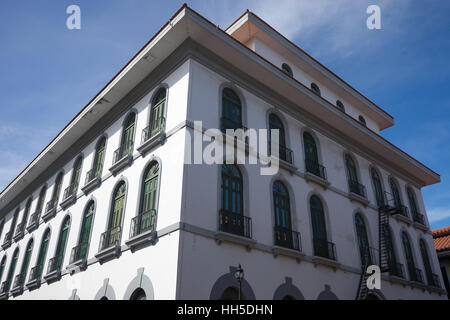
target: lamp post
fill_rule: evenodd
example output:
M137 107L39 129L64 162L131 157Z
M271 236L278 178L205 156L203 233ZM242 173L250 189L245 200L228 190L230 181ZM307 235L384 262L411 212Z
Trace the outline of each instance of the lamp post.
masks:
M244 278L244 271L241 266L240 263L234 275L239 284L238 299L239 300L241 300L242 282L242 281Z

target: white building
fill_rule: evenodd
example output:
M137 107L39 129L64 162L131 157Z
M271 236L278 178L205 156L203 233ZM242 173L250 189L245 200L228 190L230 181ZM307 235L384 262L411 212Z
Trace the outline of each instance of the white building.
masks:
M439 268L420 188L440 181L439 175L382 138L379 132L395 123L392 117L292 43L251 12L246 12L224 31L184 5L0 195L1 242L0 265L1 299L214 299L235 297L238 284L232 273L240 263L245 272L241 295L247 299L349 299L362 298L410 299L446 299ZM203 128L280 128L280 171L275 175L260 175L261 165L187 164L193 153L194 121L203 120ZM381 289L370 291L360 284L363 266L378 263L382 269ZM267 151L250 149L249 156L254 157Z

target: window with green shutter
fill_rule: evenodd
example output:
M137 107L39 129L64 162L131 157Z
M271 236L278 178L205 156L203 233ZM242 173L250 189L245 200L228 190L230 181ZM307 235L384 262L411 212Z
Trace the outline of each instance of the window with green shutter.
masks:
M95 176L96 178L101 176L101 172L103 168L106 144L106 137L102 137L97 145L96 150L94 161L94 170Z
M357 241L360 252L361 264L363 266L367 266L371 264L372 260L367 233L366 226L364 221L360 214L356 214L358 215L355 215L355 224L357 236Z
M426 245L423 239L420 239L419 244L422 258L425 269L426 274L427 278L428 284L433 285L434 281L433 278L433 274L431 265L429 257L427 247L426 249Z
M37 207L36 211L38 215L38 220L42 212L44 204L46 193L47 189L45 185L41 190L39 195Z
M7 260L6 254L2 259L0 265L0 281L1 281L3 274L3 273L5 269L6 263L6 258Z
M154 136L163 130L166 102L166 89L164 88L159 89L152 102L150 118L150 136Z
M76 195L76 193L77 193L80 180L81 171L82 165L82 157L79 157L76 161L74 165L72 174L71 183L71 195Z
M239 214L243 214L243 185L242 176L238 167L234 165L224 164L222 166L221 207L222 210L230 213Z
M24 259L22 263L22 265L19 278L19 286L23 286L24 282L25 284L26 277L28 270L31 258L34 242L32 238L28 243Z
M125 197L126 191L126 184L122 181L116 188L113 195L113 199L110 216L108 233L107 240L107 247L119 244L121 232L122 219L124 208Z
M135 124L136 114L133 112L128 115L126 122L125 120L125 122L122 137L119 157L120 159L124 157L132 154L134 144Z
M350 155L347 154L345 157L346 166L348 175L349 181L354 182L359 182L358 177L356 165L353 159Z
M48 247L50 239L50 229L47 229L44 234L41 244L39 252L36 266L37 268L36 275L36 279L40 279L43 271L45 259L47 254Z
M156 218L155 214L157 202L159 183L159 164L155 161L150 164L145 173L144 178L142 189L141 203L140 210L140 233L149 230L154 227L155 220Z
M60 172L57 177L55 181L54 189L53 190L52 199L53 207L55 208L58 204L59 199L62 185L63 178L63 174L64 173Z
M416 269L412 251L411 245L408 237L405 232L402 232L401 237L404 251L407 264L407 266L411 281L416 279Z
M31 208L32 198L30 197L27 202L25 208L24 213L22 219L23 228L26 225L30 211Z
M68 215L63 221L61 228L59 237L55 256L56 260L56 269L61 271L61 267L64 259L65 248L67 243L67 239L70 228L70 218Z
M417 213L418 212L415 195L411 189L412 188L407 188L407 193L410 206L411 210L413 214L413 215Z
M234 130L242 128L242 106L241 101L239 97L233 90L229 88L225 88L222 92L222 111L221 128L224 132L227 129L234 129Z
M83 217L82 226L79 241L79 251L78 256L76 260L83 260L87 258L87 254L89 245L89 241L92 227L93 218L95 210L95 205L94 201L91 201L86 208Z
M19 249L17 248L14 252L13 256L9 269L6 281L6 292L8 292L12 284L12 282L15 270L16 267L19 254Z
M395 207L398 208L402 206L402 204L399 190L397 186L397 184L394 179L391 178L390 181L390 185L393 199Z
M374 187L376 202L379 208L380 207L384 205L384 198L381 180L379 175L377 171L373 167L371 170L372 181Z

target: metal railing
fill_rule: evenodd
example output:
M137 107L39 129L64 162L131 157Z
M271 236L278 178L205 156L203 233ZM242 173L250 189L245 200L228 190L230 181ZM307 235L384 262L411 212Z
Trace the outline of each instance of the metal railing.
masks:
M411 276L411 280L414 281L421 283L424 283L423 275L422 270L418 269L419 268L415 268L410 271L412 271L410 275Z
M119 147L114 153L113 160L113 164L115 164L124 158L128 156L132 155L133 150L134 146L134 143L129 144L131 145L124 145Z
M428 277L428 281L429 285L434 287L441 288L440 283L439 276L437 274L431 273Z
M25 226L25 222L22 222L18 224L16 230L15 236L18 236L22 234L23 232L24 234Z
M314 251L314 255L322 257L333 260L336 260L335 244L331 242L321 239L313 239Z
M23 280L24 278L22 274L17 274L15 278L13 284L13 289L19 288L23 287L24 282Z
M101 168L97 168L91 169L91 170L87 172L85 180L85 185L86 185L96 179L99 178L100 175L102 170L102 166L99 167Z
M250 217L245 216L242 214L235 213L228 211L224 210L220 210L219 215L219 230L224 232L233 234L241 236L248 238L252 238L252 221Z
M70 264L81 260L85 260L86 258L89 243L85 242L83 242L72 248L70 260Z
M151 138L164 130L166 121L164 117L160 117L152 121L152 125L147 126L142 132L141 140L141 144L145 143L147 141Z
M8 291L7 289L8 285L7 281L5 281L1 284L0 289L0 294L4 294Z
M39 212L36 212L32 214L30 218L29 225L27 226L33 226L31 225L39 224L40 214Z
M64 256L60 255L50 259L49 262L47 270L47 274L49 274L55 271L60 271L62 263L63 257Z
M30 282L38 280L40 280L40 279L42 275L43 265L38 265L34 267L33 267L30 272L29 281Z
M279 159L289 163L292 164L293 164L293 151L285 146L283 145L279 145L278 143L278 155L273 155L272 152L272 148L271 143L269 138L269 153L270 155L278 157Z
M56 209L56 201L53 199L48 202L47 201L45 213L47 213L55 209Z
M118 227L112 228L101 234L99 251L102 251L108 248L113 247L119 244L120 240L121 232L121 228L119 225Z
M4 243L3 243L4 245L10 243L12 240L12 233L11 231L7 233L6 234L4 239Z
M363 197L366 198L366 190L365 186L361 184L357 181L352 180L348 180L349 188L350 192L354 193Z
M76 195L77 189L77 185L73 183L72 182L64 191L63 200L67 200L69 197L74 196Z
M306 171L307 172L311 173L325 180L327 179L326 170L326 168L315 161L306 159L305 161L305 165Z
M148 231L154 231L155 229L156 223L155 225L156 217L156 210L152 209L143 213L142 213L135 217L131 220L130 237L131 238Z
M400 278L405 278L404 268L402 264L400 263L390 263L389 266L389 274Z
M274 229L274 239L275 245L282 247L283 247L294 250L301 251L301 238L300 233L289 229L277 226L275 226Z
M423 225L425 225L425 222L424 215L423 215L420 213L416 211L413 211L413 219L414 221Z

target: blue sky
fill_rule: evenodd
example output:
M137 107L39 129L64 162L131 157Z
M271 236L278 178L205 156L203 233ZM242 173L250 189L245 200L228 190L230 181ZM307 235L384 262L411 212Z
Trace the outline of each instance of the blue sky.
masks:
M450 225L450 183L447 178L450 174L450 65L448 61L450 49L450 18L450 2L446 0L438 1L387 0L383 1L347 0L281 0L273 1L251 0L198 0L187 2L191 7L222 28L227 27L247 8L254 12L377 104L394 116L397 125L384 131L383 136L443 176L442 183L422 189L432 228ZM1 98L0 135L0 191L4 188L51 140L173 14L181 6L182 1L117 0L113 1L17 0L13 1L0 1L0 92ZM66 8L72 4L80 5L82 17L82 30L71 30L66 29ZM371 3L381 7L382 30L368 30L366 26L366 9Z

